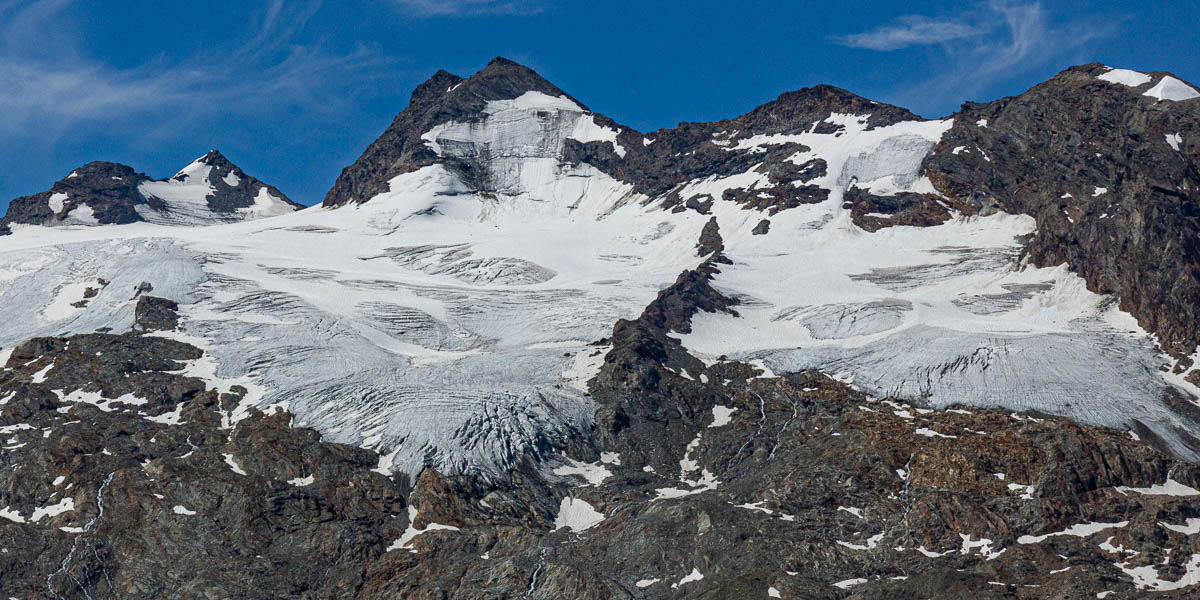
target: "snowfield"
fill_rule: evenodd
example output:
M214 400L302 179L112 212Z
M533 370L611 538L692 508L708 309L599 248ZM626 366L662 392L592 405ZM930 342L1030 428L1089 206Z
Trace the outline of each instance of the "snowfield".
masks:
M584 357L620 318L634 318L676 275L701 263L694 244L710 215L671 212L591 166L561 161L564 139L617 143L615 134L569 100L531 92L515 100L492 103L481 122L441 124L421 138L441 156L481 159L498 194L478 194L440 164L393 178L390 191L360 205L275 215L270 197L250 210L269 219L191 227L146 223L119 226L15 227L0 240L0 354L29 337L131 328L138 285L151 283L153 294L181 302L185 338L205 348L208 355L188 369L217 387L238 382L252 389L247 402L261 408L285 402L299 426L314 427L331 440L378 450L383 470L416 474L427 463L448 474L468 472L500 477L520 456L557 443L591 424L595 407L583 389L602 361ZM1108 298L1093 294L1067 269L1019 266L1020 236L1032 231L1032 218L998 214L926 228L895 227L868 234L852 223L841 197L852 183L880 194L933 189L918 171L922 160L950 125L949 121L908 122L867 131L863 115L832 115L844 132L746 138L732 152L797 141L813 149L793 160L825 159L829 175L814 182L831 190L829 200L776 213L767 236L750 234L765 214L720 199L722 190L757 182L758 172L686 183L685 195L709 193L730 260L716 279L718 289L741 300L738 315L700 314L682 343L699 357L756 360L777 373L814 367L848 378L872 395L923 399L937 408L957 404L1043 410L1086 423L1127 427L1140 420L1192 459L1172 431L1181 422L1160 399L1168 386L1191 395L1190 383L1165 379L1153 340ZM183 205L200 192L174 185L152 193ZM72 306L87 282L108 282L82 307ZM591 513L578 512L561 524L580 529Z

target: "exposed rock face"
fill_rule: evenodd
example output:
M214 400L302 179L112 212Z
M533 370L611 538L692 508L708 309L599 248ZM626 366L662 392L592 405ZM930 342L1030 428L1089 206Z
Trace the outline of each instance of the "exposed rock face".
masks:
M1200 142L1200 102L1161 100L1145 95L1152 79L1170 75L1157 72L1136 87L1100 79L1110 69L1098 63L1071 68L1020 95L983 104L969 103L954 118L954 125L925 163L926 172L939 191L969 211L1001 210L1034 216L1038 227L1030 246L1030 257L1039 265L1065 264L1087 279L1090 290L1119 295L1122 308L1135 315L1144 328L1158 334L1164 347L1183 355L1191 354L1200 341L1200 219Z
M804 132L835 133L843 127L826 120L833 114L870 115L866 124L868 130L908 120L922 120L905 109L868 100L836 87L821 85L787 93L741 117L708 123L683 123L673 129L663 129L645 136L651 143L642 143L643 135L625 127L618 139L629 152L622 160L605 159L601 145L589 145L569 154L567 158L588 162L619 179L633 184L636 190L650 197L669 194L679 185L691 180L740 174L755 166L768 175L772 185L765 193L775 201L754 201L746 208L781 210L801 203L818 202L828 197L828 190L804 184L826 174L826 164L821 158L797 162L790 160L808 149L800 143L786 143L771 146L766 153L735 150L740 142L759 136L784 135ZM745 205L748 198L758 198L757 190L731 191Z
M14 199L0 223L0 234L11 230L10 224L59 225L95 225L124 224L145 221L167 224L189 225L236 221L290 212L304 207L293 202L277 189L246 174L216 150L212 150L169 179L156 181L123 164L98 161L89 163L75 170L44 192Z
M207 207L211 212L235 215L240 210L250 209L255 206L257 198L264 192L271 197L294 210L304 207L293 202L277 188L267 184L247 174L231 162L217 150L211 150L167 181L183 183L199 183L192 180L199 178L209 189L205 197ZM154 191L150 191L147 198L152 208L156 205Z
M134 334L93 334L31 340L15 349L0 377L0 421L8 441L0 457L0 534L6 550L0 554L0 575L9 596L65 598L276 597L354 598L369 565L406 526L402 483L371 471L378 456L362 449L325 443L312 431L289 428L290 416L281 411L270 415L254 412L232 425L229 420L244 388L222 394L178 370L203 355L199 349L172 339ZM142 297L143 304L168 312L169 301ZM140 318L139 325L150 330L155 325Z
M135 171L130 167L116 163L97 161L84 165L53 185L49 190L33 195L13 199L3 220L5 225L13 223L34 224L61 222L116 224L136 222L141 218L134 207L148 202L137 189L140 184L151 180L146 175Z
M853 222L866 231L873 232L886 227L899 226L931 227L949 221L952 215L936 194L920 194L909 192L899 192L893 195L881 196L856 187L850 187L846 192L844 198L844 208L849 208Z
M540 92L553 97L567 96L565 92L554 86L530 69L504 58L496 57L486 68L466 80L442 70L414 90L408 107L397 116L387 130L369 146L354 164L344 169L322 203L326 206L338 206L353 202L364 202L381 193L388 191L388 181L394 177L435 163L439 157L421 137L437 125L449 122L471 123L481 120L488 102L514 99L529 91ZM469 180L476 179L470 164L455 164L460 173Z

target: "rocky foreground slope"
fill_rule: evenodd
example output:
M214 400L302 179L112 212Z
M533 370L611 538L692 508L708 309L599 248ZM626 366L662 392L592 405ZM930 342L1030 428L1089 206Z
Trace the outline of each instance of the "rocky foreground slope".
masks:
M61 181L47 196L10 210L11 233L0 241L0 591L19 598L1061 598L1190 598L1200 584L1200 411L1194 318L1199 91L1166 73L1140 73L1093 65L1073 68L1025 93L931 121L826 85L793 92L735 119L643 134L599 115L523 66L499 58L470 78L440 72L414 92L412 103L339 179L321 208L225 224L218 217L254 213L244 195L223 204L214 191L255 181L209 155L166 182L116 170L83 205L120 227L62 227L79 208ZM69 194L54 217L22 218L25 205L49 205L57 193ZM176 201L173 221L154 221L154 198Z

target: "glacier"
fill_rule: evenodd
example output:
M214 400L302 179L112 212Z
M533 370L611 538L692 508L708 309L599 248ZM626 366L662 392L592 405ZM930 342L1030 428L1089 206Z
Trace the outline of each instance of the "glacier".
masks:
M188 367L217 386L242 385L251 390L240 410L285 405L299 426L314 427L330 440L377 450L381 469L413 475L429 464L444 472L500 477L525 455L551 459L573 435L590 427L595 409L584 384L601 365L594 352L619 318L632 318L682 271L700 264L695 242L710 217L717 220L729 260L713 282L720 291L741 301L736 314L699 314L681 341L702 360L745 359L781 372L815 367L844 377L872 395L905 397L939 409L958 404L1041 411L1109 427L1148 426L1184 457L1200 458L1175 432L1192 426L1162 400L1169 389L1194 400L1200 389L1159 369L1166 361L1151 338L1108 297L1092 293L1065 267L1037 268L1021 262L1022 238L1034 228L1032 218L1002 214L955 218L935 227L890 227L871 234L854 225L842 199L852 185L883 195L934 190L919 168L951 121L909 121L869 129L866 115L832 114L837 131L754 136L727 145L728 152L757 152L791 142L810 148L791 159L797 165L819 157L829 168L813 183L831 191L828 199L774 213L768 235L751 233L765 214L721 198L724 190L767 184L759 171L681 182L680 197L714 197L710 212L663 210L664 197L648 197L589 164L563 160L566 140L608 143L623 157L617 134L569 99L530 91L517 99L491 102L478 122L443 122L421 137L442 161L471 161L484 169L472 182L439 162L392 178L389 191L356 205L276 212L264 197L259 220L216 224L200 213L181 215L192 227L157 221L115 226L16 226L0 242L0 356L28 337L131 328L138 289L181 302L182 337L204 347L211 363ZM162 196L195 194L177 181Z

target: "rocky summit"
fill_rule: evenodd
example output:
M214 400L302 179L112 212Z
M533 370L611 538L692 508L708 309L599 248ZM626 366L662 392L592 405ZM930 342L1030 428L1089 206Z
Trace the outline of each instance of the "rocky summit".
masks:
M171 225L193 225L229 222L285 214L304 207L289 200L280 190L246 174L215 149L196 160L170 178L156 181L126 165L100 161L91 162L73 171L45 192L13 199L6 214L0 221L0 233L10 233L13 224L51 226L124 224L143 222Z
M347 598L999 599L1192 598L1200 593L1200 245L1200 91L1168 72L1145 73L1092 64L1069 69L1025 92L932 120L825 85L789 92L741 117L642 133L597 113L526 67L499 57L469 78L440 71L414 91L409 105L337 180L321 206L305 210L213 151L162 181L115 163L90 162L40 194L15 199L0 227L0 596L19 598Z

